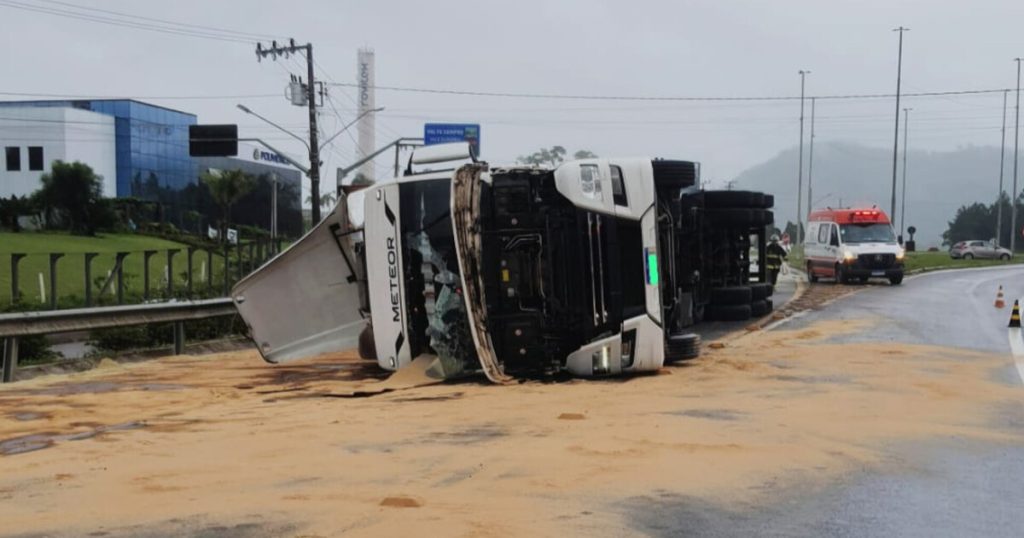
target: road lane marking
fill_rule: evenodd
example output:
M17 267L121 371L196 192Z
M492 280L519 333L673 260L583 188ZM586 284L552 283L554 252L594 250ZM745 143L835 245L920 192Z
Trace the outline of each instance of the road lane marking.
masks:
M1015 365L1022 382L1024 384L1024 335L1021 328L1012 327L1008 329L1009 344L1014 358Z

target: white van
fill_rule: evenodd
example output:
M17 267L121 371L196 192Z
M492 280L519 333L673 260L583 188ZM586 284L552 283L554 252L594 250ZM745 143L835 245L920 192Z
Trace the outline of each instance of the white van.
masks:
M892 285L900 285L904 276L904 250L898 243L889 218L883 211L873 207L865 209L825 209L812 212L809 219L804 245L807 275L811 282L815 282L820 278L833 278L838 283L848 283L855 279L863 283L872 278L887 278Z

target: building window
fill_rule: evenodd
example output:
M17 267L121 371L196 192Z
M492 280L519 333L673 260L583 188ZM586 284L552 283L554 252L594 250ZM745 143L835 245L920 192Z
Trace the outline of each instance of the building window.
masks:
M29 171L42 171L44 168L43 147L33 147L29 146L28 151Z
M21 171L20 148L18 147L5 147L6 159L6 171Z

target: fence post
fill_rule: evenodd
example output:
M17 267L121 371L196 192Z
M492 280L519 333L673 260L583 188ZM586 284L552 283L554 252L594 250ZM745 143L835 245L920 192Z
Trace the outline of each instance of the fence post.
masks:
M282 249L282 239L278 238L276 239L275 240L275 247L274 251L275 255L280 253Z
M84 255L85 302L87 307L92 306L92 292L91 269L92 260L99 254L97 253L86 252Z
M242 247L242 243L238 242L236 245L237 267L237 275L236 282L241 280L243 276L243 270Z
M173 325L173 331L174 351L175 355L180 355L184 354L185 346L185 336L184 321L176 321Z
M222 295L226 297L229 293L230 267L230 249L229 244L225 242L223 249L224 262L223 285Z
M65 255L62 253L50 253L49 258L50 295L50 299L51 309L56 310L58 306L57 289L57 261Z
M173 259L174 255L181 251L179 249L167 249L167 275L168 279L166 291L168 297L172 297L174 288L173 283L174 276L173 265Z
M196 249L197 248L189 246L187 249L187 294L190 299L193 293L193 256Z
M20 295L18 281L19 283L18 267L21 259L27 255L23 253L11 253L11 274L12 278L11 283L11 304L17 303L20 298Z
M143 288L143 296L144 300L150 300L150 258L158 252L155 250L147 250L143 252L144 256L143 281L144 281Z
M213 287L213 272L214 268L213 265L213 249L207 249L207 258L206 281L208 291L212 291Z
M248 245L248 249L249 261L247 273L251 273L256 267L256 246L255 242L249 242Z
M117 252L116 255L115 265L117 273L117 302L119 305L124 303L124 274L123 263L129 252Z
M4 339L2 356L3 360L2 376L0 376L0 382L7 383L12 382L17 368L18 356L18 338L12 336Z

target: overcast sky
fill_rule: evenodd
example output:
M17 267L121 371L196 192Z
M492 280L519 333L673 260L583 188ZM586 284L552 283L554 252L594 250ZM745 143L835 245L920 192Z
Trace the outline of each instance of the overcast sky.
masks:
M201 123L239 123L243 136L262 136L301 156L301 146L234 108L237 101L304 135L306 112L279 97L291 73L305 75L301 60L256 62L254 45L159 33L16 9L11 4L74 11L75 4L165 20L312 41L322 77L338 82L355 82L357 47L376 49L377 85L499 92L639 96L799 96L799 69L808 69L807 95L895 93L897 25L910 26L904 42L904 92L1013 88L1015 82L1014 56L1024 55L1024 2L1017 0L701 1L414 1L168 1L0 0L0 27L4 42L2 92L133 97L197 114ZM378 90L378 144L403 136L421 136L424 121L481 122L482 154L490 162L507 162L542 146L563 145L570 150L589 149L600 155L647 155L701 160L705 177L722 182L798 143L799 102L638 102L442 96ZM968 145L999 145L1002 94L904 99L904 106L912 107L910 145L916 149L942 150ZM816 141L841 140L892 147L894 99L817 101ZM353 119L354 90L335 86L331 91L337 113L328 106L322 113L324 135ZM325 181L333 183L334 169L353 160L353 140L343 134L326 157ZM1013 97L1011 92L1010 133L1007 143L1012 145ZM221 98L234 95L263 95L267 97Z

